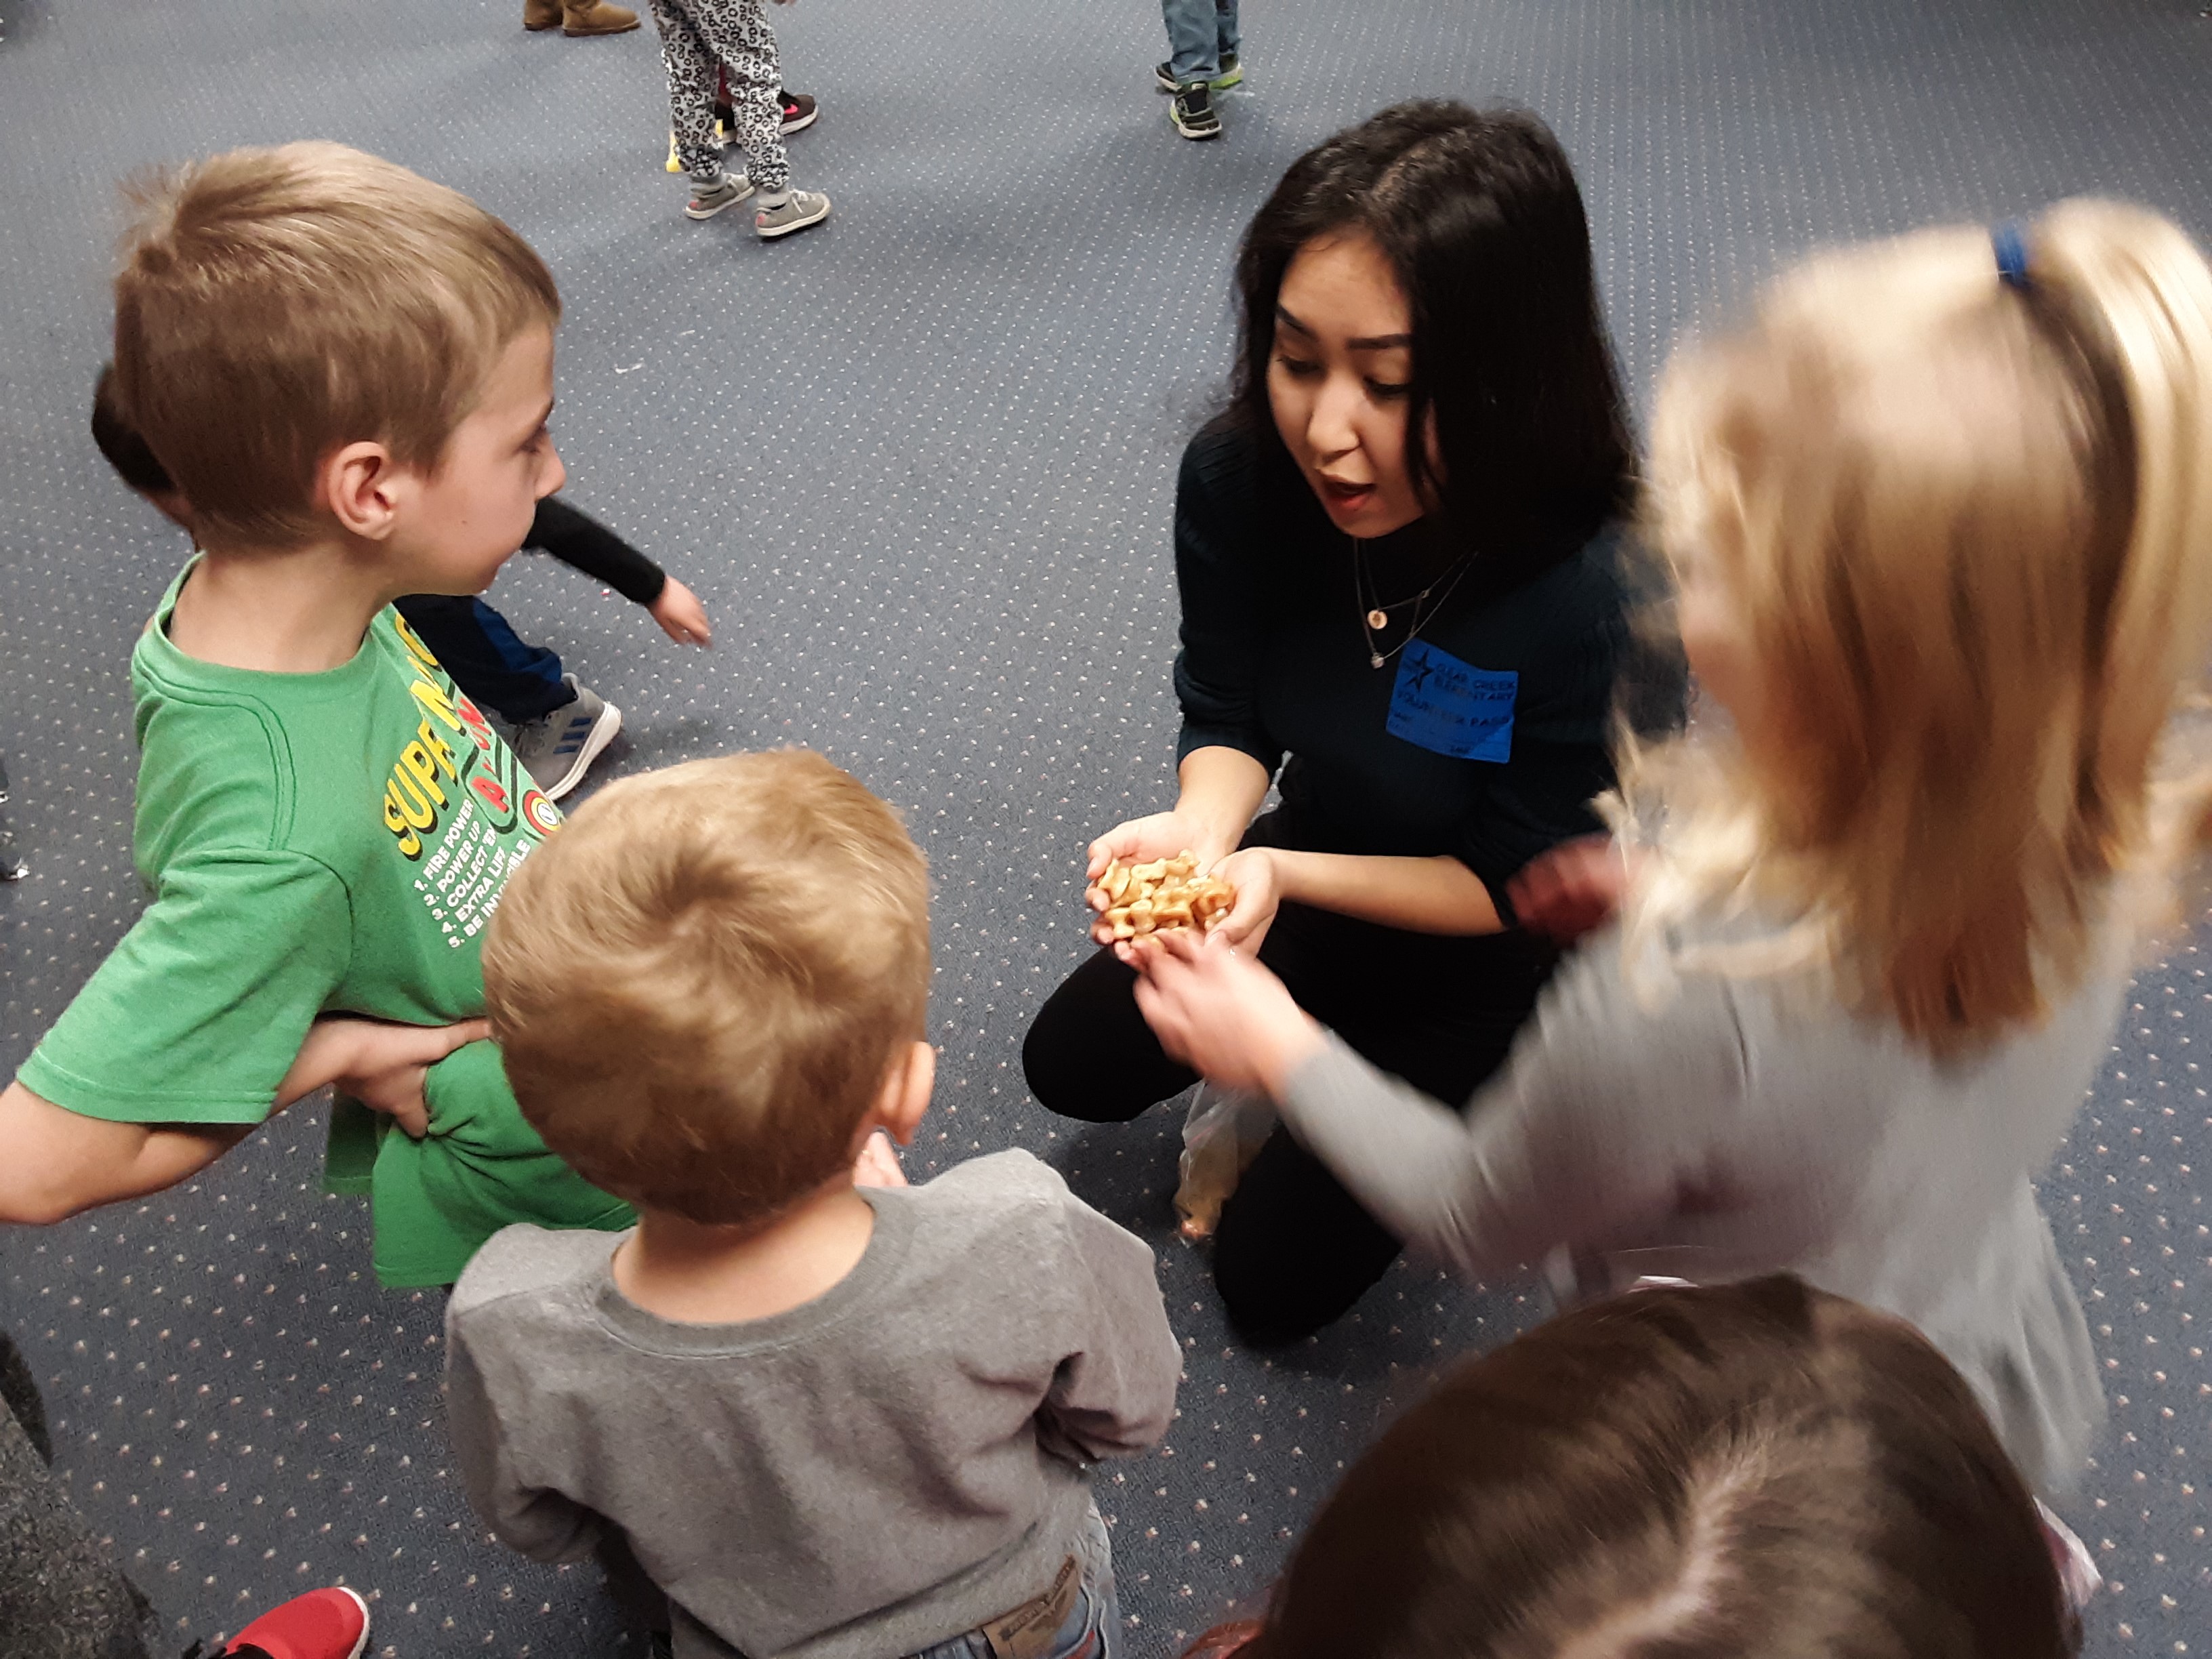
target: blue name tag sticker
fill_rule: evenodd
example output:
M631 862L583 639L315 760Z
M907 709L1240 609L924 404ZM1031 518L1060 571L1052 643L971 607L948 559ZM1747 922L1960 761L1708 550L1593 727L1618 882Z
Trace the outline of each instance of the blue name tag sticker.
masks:
M1386 725L1389 733L1431 751L1457 758L1503 763L1510 760L1514 709L1518 687L1518 672L1479 669L1420 640L1408 643L1399 663Z

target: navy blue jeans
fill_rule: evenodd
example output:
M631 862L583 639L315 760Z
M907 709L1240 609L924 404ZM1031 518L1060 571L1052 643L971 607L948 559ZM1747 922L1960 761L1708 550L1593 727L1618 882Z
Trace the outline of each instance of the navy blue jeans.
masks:
M478 597L411 594L394 602L399 613L454 680L459 690L483 709L517 726L537 720L573 700L574 694L564 682L562 661L553 651L521 641L504 617Z

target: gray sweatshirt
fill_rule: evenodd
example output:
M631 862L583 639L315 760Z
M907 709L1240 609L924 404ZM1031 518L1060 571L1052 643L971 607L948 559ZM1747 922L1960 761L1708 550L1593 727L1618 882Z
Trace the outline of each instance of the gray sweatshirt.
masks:
M1150 1447L1168 1427L1182 1366L1146 1245L1071 1195L1057 1173L1021 1151L969 1161L920 1188L863 1190L876 1224L860 1263L823 1297L773 1317L723 1326L668 1322L630 1304L613 1285L608 1265L620 1237L511 1225L486 1243L456 1285L447 1313L447 1396L451 1432L470 1501L504 1543L539 1560L569 1561L588 1555L608 1522L622 1529L643 1568L678 1606L678 1655L745 1654L751 1659L891 1659L973 1630L1046 1590L1078 1543L1092 1503L1085 1464Z
M2047 1492L2076 1476L2103 1415L2102 1398L2086 1324L2029 1183L2055 1154L2106 1050L2126 982L2124 948L2108 943L2086 981L2046 1024L1963 1060L1936 1060L1889 1024L1857 1018L1798 981L1678 971L1656 1001L1632 994L1614 932L1590 939L1550 987L1503 1071L1458 1114L1373 1069L1337 1042L1296 1072L1280 1106L1297 1134L1388 1227L1478 1276L1571 1251L1581 1290L1599 1292L1653 1274L1703 1282L1791 1269L1821 1288L1898 1314L1918 1326L1971 1382L2030 1484Z

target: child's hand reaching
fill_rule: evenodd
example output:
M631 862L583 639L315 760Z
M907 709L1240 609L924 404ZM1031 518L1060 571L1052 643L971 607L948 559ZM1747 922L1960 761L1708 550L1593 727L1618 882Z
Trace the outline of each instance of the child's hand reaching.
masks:
M1507 890L1517 923L1522 928L1565 945L1609 922L1618 909L1632 873L1620 848L1609 836L1589 836L1564 842L1531 861L1509 883Z
M705 611L694 592L672 576L666 578L661 592L647 610L672 641L709 647L712 641L711 625Z
M1220 933L1204 937L1180 929L1133 940L1132 958L1143 975L1134 990L1139 1008L1168 1053L1224 1088L1259 1090L1278 1098L1291 1073L1323 1045L1321 1028L1297 1006L1279 980L1259 963L1237 952Z
M421 1139L428 1133L428 1119L424 1085L428 1068L468 1043L489 1037L489 1022L479 1018L441 1027L421 1027L346 1016L333 1016L317 1020L277 1091L279 1109L327 1085L392 1117L410 1138Z

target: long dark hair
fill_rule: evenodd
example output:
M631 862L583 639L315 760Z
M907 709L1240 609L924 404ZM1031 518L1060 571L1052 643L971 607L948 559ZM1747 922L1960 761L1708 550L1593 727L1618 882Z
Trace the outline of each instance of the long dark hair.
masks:
M1382 1436L1345 1477L1300 1542L1267 1615L1241 1646L1228 1626L1195 1650L1265 1659L1525 1659L1605 1630L1619 1638L1607 1651L1667 1659L1849 1653L1862 1659L2062 1659L2078 1640L2033 1501L1966 1382L1911 1327L1782 1275L1733 1285L1644 1291L1568 1314L1455 1372Z
M1243 316L1231 417L1278 443L1267 389L1278 300L1286 267L1300 248L1318 237L1364 231L1391 264L1411 310L1413 376L1408 398L1407 467L1416 486L1433 489L1446 524L1488 559L1531 562L1529 575L1629 504L1633 452L1625 403L1599 309L1586 215L1573 172L1556 138L1537 117L1518 111L1480 112L1452 100L1418 100L1397 105L1333 137L1295 161L1246 231L1237 269ZM1419 437L1433 422L1437 466Z

